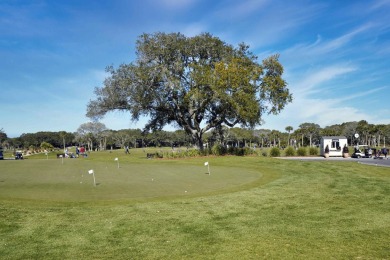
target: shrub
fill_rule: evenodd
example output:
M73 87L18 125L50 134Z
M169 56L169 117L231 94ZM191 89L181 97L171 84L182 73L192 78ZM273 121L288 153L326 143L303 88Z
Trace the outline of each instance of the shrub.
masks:
M163 158L164 156L162 152L158 153L157 151L155 154L156 159L157 158Z
M212 148L211 151L213 152L211 153L217 156L224 155L226 154L226 149L223 145L219 144L215 144Z
M298 147L297 154L299 156L306 156L307 155L307 151L305 147L300 147L299 149Z
M262 149L261 151L261 155L265 157L267 157L267 151Z
M204 149L202 153L203 156L209 156L211 153L211 148L206 148L208 149Z
M227 147L226 153L230 155L240 156L244 156L253 154L255 153L254 150L248 147L241 147L243 148L235 147L229 147L228 149Z
M343 153L349 153L349 149L346 144L345 144L343 148Z
M230 154L235 154L235 147L231 146L230 145L227 149L227 153Z
M313 155L318 155L319 151L318 153L318 148L316 147L310 147L309 150L309 155L315 156Z
M280 155L280 149L277 147L272 147L270 151L270 157L279 157Z
M325 148L325 153L329 153L329 146L327 144Z
M200 151L196 149L191 149L186 151L186 155L189 157L195 157L200 155Z
M286 148L285 152L285 156L295 156L295 149L292 147L290 146Z
M248 147L244 147L243 150L244 155L252 155L257 153L255 152L254 149Z
M244 156L244 148L236 148L234 154L234 155L239 156Z

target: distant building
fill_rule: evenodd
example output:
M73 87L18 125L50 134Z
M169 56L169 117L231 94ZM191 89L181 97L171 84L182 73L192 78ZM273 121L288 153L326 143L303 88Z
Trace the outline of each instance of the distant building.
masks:
M343 156L343 148L346 144L348 147L347 138L344 136L322 136L320 142L320 155L324 157L326 147L328 144L329 150L329 156L337 157L338 156Z

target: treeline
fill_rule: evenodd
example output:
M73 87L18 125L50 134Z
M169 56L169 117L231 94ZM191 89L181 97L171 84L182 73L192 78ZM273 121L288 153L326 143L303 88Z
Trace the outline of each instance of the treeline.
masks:
M6 134L2 132L1 139L1 145L5 150L12 149L28 149L33 150L50 148L61 148L73 146L83 146L90 150L94 150L117 149L126 147L135 148L153 146L157 147L172 146L176 147L183 146L191 146L191 142L188 136L185 134L183 130L178 130L174 132L166 131L159 131L151 133L146 133L139 129L112 130L106 129L102 131L86 132L76 132L72 133L63 131L57 132L42 131L42 132L23 134L21 136L14 138L8 138Z
M390 140L390 124L387 125L383 124L378 125L370 124L364 120L358 122L349 122L338 125L334 125L322 128L318 124L310 123L303 123L296 129L290 126L286 126L285 133L277 130L261 129L253 130L236 127L232 128L224 127L207 132L203 136L205 146L209 148L216 144L220 144L226 147L283 147L292 146L296 147L315 146L319 144L321 136L346 136L350 146L357 144L367 144L371 146L387 146ZM23 134L16 138L8 138L4 131L0 129L0 141L4 149L29 149L33 150L43 148L62 148L72 146L84 146L89 150L119 149L128 146L129 148L152 147L191 147L195 144L191 137L182 130L145 132L139 129L110 130L104 124L97 122L89 122L82 125L73 133L63 131L57 132L40 132Z

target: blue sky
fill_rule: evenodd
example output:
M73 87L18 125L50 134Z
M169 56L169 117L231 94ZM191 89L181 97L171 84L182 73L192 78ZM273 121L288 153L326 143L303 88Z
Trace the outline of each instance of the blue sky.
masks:
M141 33L168 32L180 32L189 37L206 31L233 45L244 42L250 45L251 49L261 60L272 54L279 53L281 62L285 69L285 78L295 99L278 116L264 116L265 123L257 128L284 130L289 124L295 129L304 122L316 123L323 127L344 122L365 120L373 124L390 124L390 0L361 1L357 0L334 0L322 1L298 0L294 1L280 0L228 0L224 1L194 0L145 0L141 1L109 0L0 0L0 127L11 137L16 137L24 133L34 133L40 131L62 131L75 132L80 125L90 120L85 115L87 102L94 97L93 91L96 86L101 86L105 76L105 67L112 64L116 67L122 63L129 63L135 59L135 41ZM129 114L120 112L109 113L102 122L110 129L142 128L146 121L131 122Z

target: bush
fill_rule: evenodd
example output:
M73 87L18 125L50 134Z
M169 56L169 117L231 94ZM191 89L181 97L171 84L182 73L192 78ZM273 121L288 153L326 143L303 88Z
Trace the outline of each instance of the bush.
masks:
M221 155L225 155L227 150L226 149L223 145L219 144L215 144L212 148L211 150L213 155L219 156Z
M325 153L329 153L329 146L327 144L325 148Z
M310 147L309 150L309 155L310 155L314 156L319 154L318 148L316 147Z
M252 149L248 147L241 147L243 148L235 147L229 147L228 149L227 147L226 153L230 155L241 156L251 155L255 153L256 152Z
M200 151L196 149L191 149L189 150L188 150L185 152L186 156L191 157L196 157L200 155Z
M251 155L256 154L256 153L254 149L247 147L242 148L243 150L243 154L246 155Z
M209 156L211 153L211 148L207 148L206 150L205 148L201 154L204 156Z
M261 151L261 155L265 157L267 157L267 151L262 149Z
M235 154L235 147L231 146L230 145L227 149L227 153L230 154Z
M306 156L307 155L307 151L305 147L300 147L299 149L298 147L297 154L299 156Z
M273 147L272 149L271 147L270 153L270 157L279 157L280 155L280 149L277 147Z
M231 155L239 156L243 156L244 155L244 151L243 148L237 148L233 151L235 152Z
M295 149L292 147L290 146L286 148L285 152L285 156L295 156Z

